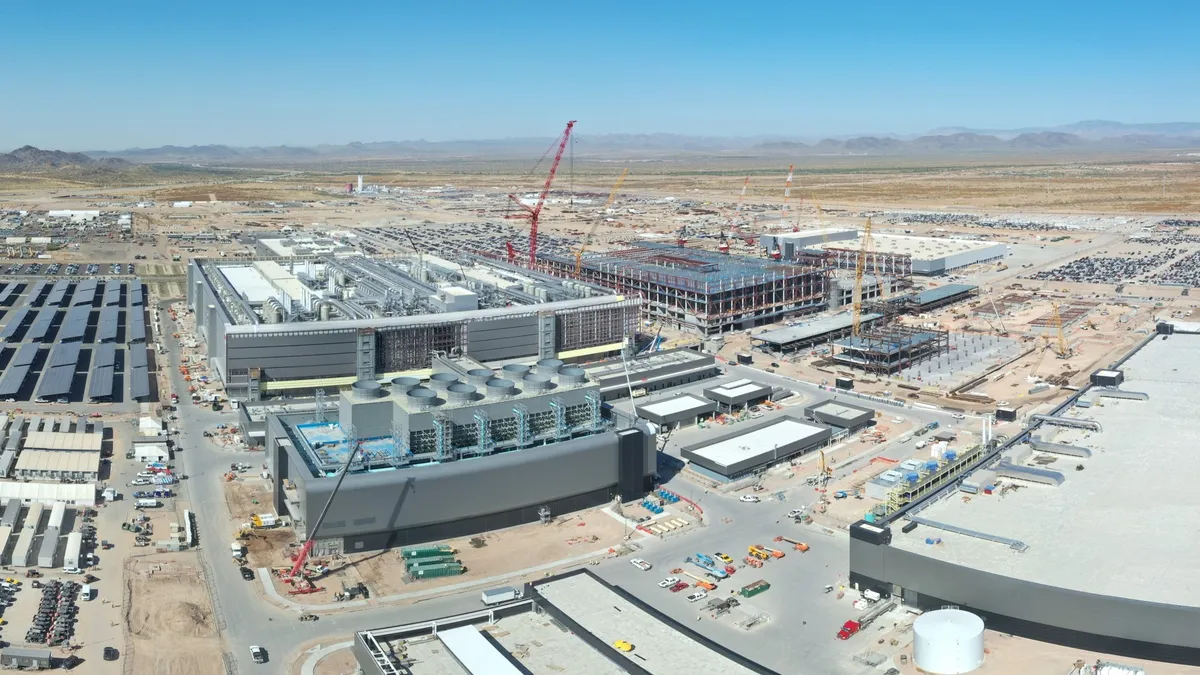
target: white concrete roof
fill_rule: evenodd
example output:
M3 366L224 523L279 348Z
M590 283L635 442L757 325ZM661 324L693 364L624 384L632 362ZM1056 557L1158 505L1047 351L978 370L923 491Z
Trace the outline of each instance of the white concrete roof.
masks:
M72 502L77 505L94 506L96 497L96 485L91 483L80 484L73 483L15 482L2 481L0 485L0 501L6 501L14 498L42 504L52 504L59 501Z
M639 406L639 410L664 417L689 410L703 408L712 405L711 401L692 395L684 395L646 405Z
M271 283L254 267L242 265L218 266L218 268L232 287L240 294L244 295L250 303L255 304L264 302L275 295L275 290Z
M932 259L969 251L975 251L997 246L1006 246L1001 242L886 234L872 234L872 251L879 253L897 253L910 255L915 259ZM821 249L825 248L856 249L861 245L861 233L855 240L832 242L825 244L818 244L811 247Z
M713 392L728 397L735 397L751 393L759 389L764 388L764 386L753 383L749 383L734 387L727 385L713 389Z
M99 471L100 459L100 451L25 450L17 456L16 471L87 472L94 473Z
M733 465L789 443L816 435L822 432L824 428L785 418L778 422L723 441L696 449L694 454L726 467Z
M1115 377L1121 375L1121 372L1116 370L1101 370L1096 373L1101 376L1111 377Z
M521 671L512 665L508 660L493 644L483 637L478 628L472 625L437 631L437 637L465 670L473 675L521 675Z

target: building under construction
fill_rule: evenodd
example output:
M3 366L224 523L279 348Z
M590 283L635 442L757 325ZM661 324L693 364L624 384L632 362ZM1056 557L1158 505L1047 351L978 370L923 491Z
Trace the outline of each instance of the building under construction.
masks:
M892 374L949 351L949 335L947 331L908 327L898 323L890 322L875 326L856 337L852 336L834 343L836 348L833 360L840 365L879 374Z
M704 335L713 335L773 323L785 318L819 312L828 306L829 274L824 254L800 256L785 263L674 246L646 244L620 251L585 255L580 264L579 280L613 289L623 294L641 296L643 316L674 328ZM546 270L563 277L576 277L574 257L542 254L538 259Z

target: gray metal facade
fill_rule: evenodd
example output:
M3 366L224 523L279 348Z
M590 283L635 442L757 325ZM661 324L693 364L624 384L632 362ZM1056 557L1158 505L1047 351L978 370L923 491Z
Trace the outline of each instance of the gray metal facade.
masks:
M909 606L932 610L951 603L983 616L991 628L1036 639L1133 656L1200 665L1200 608L1152 603L1055 587L966 567L886 545L879 545L851 538L849 554L850 581L860 589L871 588L900 597ZM998 555L1019 555L998 549Z
M618 443L615 431L463 461L347 476L318 536L327 548L335 538L344 551L375 550L394 546L466 535L538 520L538 510L545 505L556 515L612 501L618 484ZM337 478L316 478L291 443L278 416L271 416L268 423L267 448L275 482L274 504L278 513L292 516L299 532L315 521L333 488ZM656 466L654 437L647 432L645 436L645 479L650 483ZM288 479L296 485L296 502L290 504L281 483Z
M804 409L805 416L810 416L817 421L827 425L853 430L869 424L874 418L875 414L873 410L846 403L840 400L827 399ZM831 409L821 409L831 403L846 409L848 413L834 413Z
M778 423L784 419L795 419L785 415L763 424L728 432L708 439L700 443L681 449L681 457L705 469L729 478L733 478L759 468L764 468L783 460L810 452L826 445L832 436L832 429L826 427L814 435L793 440L775 448L764 448L743 460L728 466L719 464L697 453L704 448L734 438L741 437L760 428Z

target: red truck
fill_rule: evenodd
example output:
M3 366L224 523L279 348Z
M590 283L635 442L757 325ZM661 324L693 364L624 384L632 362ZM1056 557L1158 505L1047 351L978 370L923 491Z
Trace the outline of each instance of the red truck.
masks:
M850 620L845 622L837 634L837 638L841 640L847 640L852 636L861 630L862 626L858 621Z

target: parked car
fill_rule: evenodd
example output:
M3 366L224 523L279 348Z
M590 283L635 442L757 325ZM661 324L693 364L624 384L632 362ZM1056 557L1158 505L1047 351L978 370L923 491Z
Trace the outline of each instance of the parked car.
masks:
M746 503L758 503L761 501L759 497L752 495L743 495L739 497L739 501Z
M250 649L251 656L255 663L260 664L266 663L268 659L266 650L260 646L251 646Z
M253 571L247 567L243 566L239 568L239 570L241 575L244 580L251 581L255 580L255 575Z
M727 564L731 564L734 562L733 558L725 554L720 552L716 552L714 556Z
M105 647L103 651L103 659L107 661L116 661L119 657L119 653L116 648L110 647Z
M689 588L689 584L685 582L679 582L669 588L670 592L676 593L680 592Z
M630 563L639 569L643 571L648 571L652 569L652 565L646 561L640 558L634 558L630 560Z
M687 600L694 603L706 598L708 594L704 591L698 591L688 596L687 595Z
M668 577L660 581L658 585L662 588L668 588L680 582L679 578L673 577Z
M788 511L787 517L792 519L800 517L805 513L806 509L802 507Z

